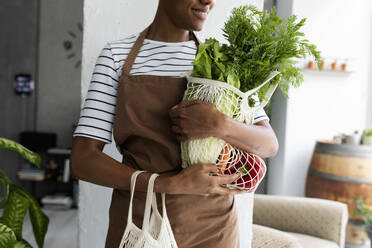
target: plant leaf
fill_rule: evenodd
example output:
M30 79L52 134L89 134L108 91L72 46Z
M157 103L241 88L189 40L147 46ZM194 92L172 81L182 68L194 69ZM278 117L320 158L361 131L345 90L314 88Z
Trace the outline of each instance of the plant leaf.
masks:
M21 155L22 157L38 167L40 167L40 164L41 160L39 155L38 154L31 151L20 144L11 140L4 138L0 138L0 148L6 149L9 150L14 151Z
M227 79L227 83L239 89L240 88L240 84L239 77L233 72L231 70L228 74Z
M9 184L11 184L11 180L7 177L2 169L0 169L0 178L2 178Z
M11 186L8 201L4 209L3 214L1 221L1 223L5 224L6 225L13 230L18 240L23 238L22 237L22 228L25 216L29 208L30 204L28 199L23 196L12 190L12 184Z
M206 41L206 43L202 44L200 44L198 48L198 52L193 62L194 68L192 74L192 76L212 79L212 62L211 58L209 54L210 52L211 42Z
M0 209L4 208L6 203L7 203L9 195L10 186L11 182L9 178L7 177L3 171L3 170L0 169L0 186L3 192L4 197L0 201Z
M319 68L321 65L321 56L315 45L311 44L307 39L303 39L304 34L300 29L304 26L306 19L297 20L297 16L293 15L287 18L281 18L276 15L276 10L274 7L269 14L266 10L260 12L256 7L244 5L233 9L232 13L223 28L223 35L228 41L230 45L224 50L230 61L227 65L226 72L233 68L240 82L240 90L244 92L259 86L272 71L278 71L282 73L268 84L273 85L278 84L286 97L289 86L298 87L303 81L303 72L293 60L295 58L306 58L307 55L313 56ZM269 87L260 89L259 97L261 98Z
M22 239L23 240L18 241L14 244L13 248L32 248L32 247L27 241Z
M28 193L21 188L16 185L12 185L15 189L19 193L26 197L29 201L30 205L29 209L29 213L32 225L34 236L39 248L42 248L44 244L45 238L46 233L47 233L49 222L49 217L43 213L37 201Z
M367 224L372 224L372 206L369 206L365 200L355 196L356 208L354 213L358 216L362 217L364 223Z
M1 223L0 224L0 247L9 248L7 247L12 247L13 245L16 241L16 237L12 229L5 225Z

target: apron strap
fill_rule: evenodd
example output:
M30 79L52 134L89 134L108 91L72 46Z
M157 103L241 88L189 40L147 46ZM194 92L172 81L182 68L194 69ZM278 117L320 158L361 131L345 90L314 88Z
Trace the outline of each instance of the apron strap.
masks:
M147 34L150 27L149 25L145 30L141 32L135 43L132 48L123 66L122 70L122 74L124 74L129 75L133 64L138 53Z
M125 75L129 75L133 64L141 47L146 36L150 28L150 26L149 25L146 29L141 32L133 46L122 68L122 74ZM193 31L190 31L190 39L194 40L195 41L197 48L201 43L199 39L198 39Z
M201 42L198 38L194 32L195 31L190 30L189 33L190 31L190 39L194 40L196 44L197 48L201 43Z

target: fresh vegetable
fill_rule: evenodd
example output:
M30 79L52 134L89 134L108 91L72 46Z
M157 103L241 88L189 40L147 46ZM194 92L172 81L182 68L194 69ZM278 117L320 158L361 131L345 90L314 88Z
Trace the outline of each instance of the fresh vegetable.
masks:
M227 158L228 162L227 165L224 161L220 161L216 164L219 169L219 174L223 174L227 175L232 174L239 172L243 174L240 178L233 182L230 186L251 192L255 190L260 182L264 176L266 172L266 166L263 160L258 156L247 152L239 151L235 153L230 152L231 156L230 158Z
M233 149L233 148L230 144L226 144L219 156L218 159L217 163L218 173L220 174L224 174L224 172L228 166L229 162L229 157L230 159L231 152Z
M274 86L279 86L286 97L289 86L298 87L303 80L302 70L297 66L296 59L303 58L311 54L320 69L321 63L320 53L313 44L303 38L304 34L300 30L305 23L305 19L298 21L295 14L285 19L277 17L275 8L270 12L257 10L254 6L242 6L232 10L232 14L224 26L223 33L229 44L221 44L214 38L206 39L204 44L199 45L191 75L195 79L208 79L222 82L232 86L241 91L236 93L232 90L214 86L209 83L201 82L197 83L189 81L183 100L191 100L200 99L212 104L221 112L240 121L244 111L244 120L248 120L247 124L251 124L253 107L259 102L267 101L265 94ZM211 163L217 161L218 157L225 156L226 152L226 142L216 137L211 137L181 143L183 167L198 163ZM261 85L270 74L275 71L279 71L281 73L246 99L244 93ZM220 170L225 169L222 164ZM243 170L247 167L239 167Z
M231 45L224 44L220 45L218 41L214 38L206 39L205 43L200 45L193 65L192 76L211 79L225 82L245 92L260 85L267 76L273 71L278 71L281 73L270 82L272 84L278 84L285 96L290 85L297 87L302 83L303 79L302 70L297 65L295 59L304 58L308 55L313 55L320 70L321 68L321 60L320 53L314 44L310 44L307 39L302 39L304 33L300 32L301 27L305 24L306 19L302 19L298 22L296 16L292 15L285 19L276 16L276 10L274 7L271 12L257 10L254 6L243 6L233 9L230 19L225 23L223 31L224 36ZM270 83L257 92L259 99L263 99L266 92L270 85ZM249 105L253 106L256 101L250 98Z

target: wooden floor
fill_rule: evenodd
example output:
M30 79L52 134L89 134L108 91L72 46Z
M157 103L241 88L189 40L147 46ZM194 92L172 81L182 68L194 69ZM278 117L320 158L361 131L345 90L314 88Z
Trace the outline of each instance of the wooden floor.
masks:
M50 221L46 238L44 245L45 248L76 248L78 247L77 243L78 223L77 209L64 210L66 211L58 210L43 210L44 213L49 217ZM33 236L32 227L28 215L27 215L24 222L23 231L23 238L29 242L34 248L38 248L37 247L35 240Z

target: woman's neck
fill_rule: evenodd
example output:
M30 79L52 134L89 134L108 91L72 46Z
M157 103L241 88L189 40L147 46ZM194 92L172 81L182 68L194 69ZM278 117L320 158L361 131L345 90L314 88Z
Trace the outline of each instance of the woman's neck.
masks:
M171 20L162 9L159 8L153 21L150 27L150 29L148 33L146 38L149 39L157 41L168 42L179 42L188 41L189 39L189 31L184 29L182 29L174 25Z

